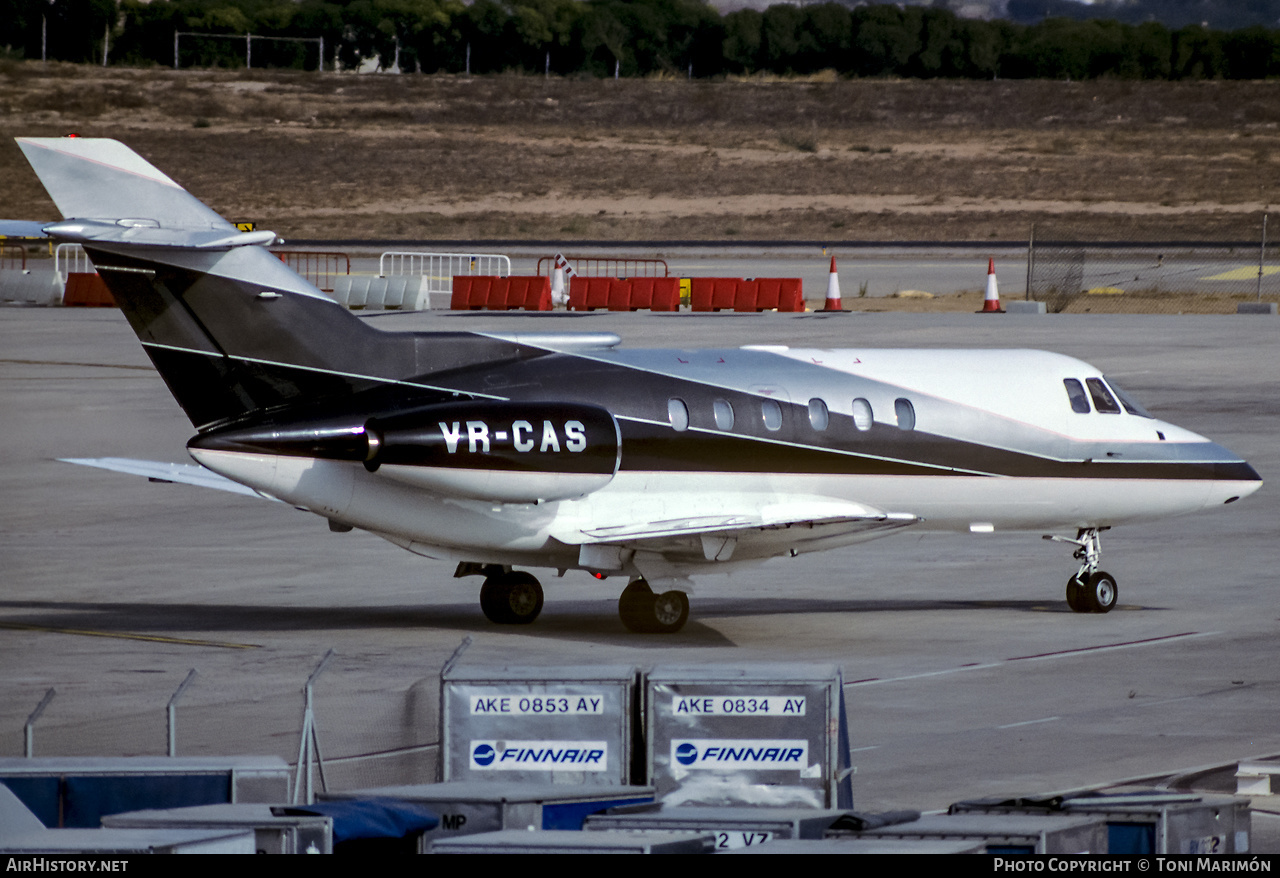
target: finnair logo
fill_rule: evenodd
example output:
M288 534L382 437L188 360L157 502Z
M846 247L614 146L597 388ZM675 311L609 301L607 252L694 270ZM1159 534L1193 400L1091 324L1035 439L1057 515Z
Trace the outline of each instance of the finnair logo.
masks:
M807 749L808 740L678 739L671 742L671 759L673 764L689 769L717 769L726 770L749 769L803 770L808 767Z
M470 769L478 771L493 770L540 771L572 770L579 771L607 771L607 742L601 741L472 741L470 745Z

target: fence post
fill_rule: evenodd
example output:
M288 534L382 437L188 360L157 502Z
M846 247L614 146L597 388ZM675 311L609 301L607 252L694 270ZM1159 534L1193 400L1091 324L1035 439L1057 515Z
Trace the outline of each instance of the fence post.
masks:
M180 32L175 30L174 39L174 68L175 70L179 69L179 40Z
M1256 300L1260 303L1264 272L1266 237L1268 215L1264 212L1262 220L1262 227L1261 240L1260 257L1257 281L1257 289Z
M335 650L330 648L308 678L304 688L305 703L303 725L294 788L294 804L313 804L311 785L311 762L313 751L319 770L322 789L327 790L327 786L315 723L313 705L313 685L335 654ZM300 800L305 781L305 800Z
M189 669L189 673L171 697L167 705L168 749L168 757L176 757L176 704L182 694L197 674L195 669Z
M1026 286L1024 295L1024 299L1028 301L1032 300L1032 289L1034 258L1035 238L1035 223L1032 223L1028 246L1026 281Z
M36 708L29 716L24 726L24 754L26 758L33 758L33 728L35 723L56 694L55 688L50 687Z

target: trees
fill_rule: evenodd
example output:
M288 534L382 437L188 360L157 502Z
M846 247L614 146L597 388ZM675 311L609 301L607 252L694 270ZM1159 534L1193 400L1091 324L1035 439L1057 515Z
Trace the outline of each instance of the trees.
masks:
M49 58L76 61L99 60L105 28L112 27L113 59L132 63L172 63L174 31L323 38L348 68L371 56L407 72L463 71L482 73L510 70L572 74L644 76L657 73L705 76L763 71L803 74L829 69L851 76L1062 78L1256 78L1280 76L1280 31L1256 25L1226 32L1194 24L1173 31L1154 21L1133 19L1134 11L1156 0L1102 0L1087 7L1070 0L1008 0L1009 15L1031 22L964 19L945 8L881 3L851 8L846 0L740 9L722 16L704 0L149 0L103 0L0 0L0 15L9 52L39 56L42 21L47 23ZM243 65L244 48L231 39L183 40L183 65ZM299 43L254 43L254 66L315 67L314 47ZM1169 0L1177 15L1208 14L1207 0ZM1280 0L1248 0L1260 10L1280 9Z

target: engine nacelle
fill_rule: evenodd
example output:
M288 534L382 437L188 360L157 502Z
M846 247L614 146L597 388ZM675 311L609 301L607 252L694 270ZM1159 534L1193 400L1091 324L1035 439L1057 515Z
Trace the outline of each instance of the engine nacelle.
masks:
M604 408L577 404L476 401L441 405L398 417L371 419L366 425L369 453L364 466L381 475L443 494L503 502L527 502L576 498L606 486L616 473L619 461L620 433L614 417Z
M443 495L488 501L521 503L578 498L608 485L617 471L620 454L620 432L614 417L603 408L583 404L542 402L468 401L440 404L400 414L373 417L364 422L339 419L217 431L194 438L189 446L235 452L362 462L369 472Z

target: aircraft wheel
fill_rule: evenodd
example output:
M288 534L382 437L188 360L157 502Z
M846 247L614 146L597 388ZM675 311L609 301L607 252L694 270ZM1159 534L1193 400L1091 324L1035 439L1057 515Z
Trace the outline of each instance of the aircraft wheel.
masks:
M653 618L654 626L651 630L657 633L675 633L682 629L689 617L689 603L687 594L677 590L671 590L655 597L653 608Z
M619 600L619 615L624 625L628 630L638 633L675 633L682 629L687 621L689 613L689 604L687 595L683 591L673 590L655 596L646 580L639 579L632 582L623 592Z
M1084 601L1088 612L1099 613L1108 613L1115 605L1118 598L1118 590L1115 580L1110 574L1100 571L1093 574L1089 579L1084 591Z
M656 597L645 579L638 579L631 582L623 591L619 599L619 615L622 622L628 630L638 633L647 633L652 631L651 623L654 619Z
M1090 612L1090 608L1086 606L1085 595L1085 586L1081 583L1077 577L1073 575L1067 582L1066 591L1066 600L1071 610L1077 613L1081 613Z
M540 613L544 602L543 591L537 578L524 571L511 572L488 577L481 588L480 601L482 611L489 620L498 624L528 624L534 621Z

